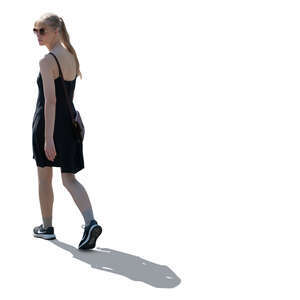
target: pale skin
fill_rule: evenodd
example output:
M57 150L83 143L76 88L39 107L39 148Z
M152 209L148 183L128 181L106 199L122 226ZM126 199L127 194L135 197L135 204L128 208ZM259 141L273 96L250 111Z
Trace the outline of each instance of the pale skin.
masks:
M54 58L51 54L46 54L39 62L41 75L42 77L45 100L44 112L45 120L45 142L44 149L46 156L49 160L53 161L56 155L56 151L53 136L54 130L56 103L55 85L54 80L59 77L59 70L56 62ZM54 53L59 61L62 71L64 79L70 81L74 79L76 75L76 64L74 56L61 44L61 37L58 29L55 30L43 24L34 24L34 28L38 29L42 28L46 28L46 33L42 36L38 31L37 38L40 45L45 45L48 49L50 51ZM52 187L52 167L39 167L38 165L39 194L41 209L43 217L52 217L52 210L54 197ZM88 208L91 208L91 204L88 195L86 191L80 182L78 182L73 173L66 173L62 172L61 175L63 184L72 196L78 208L82 211Z

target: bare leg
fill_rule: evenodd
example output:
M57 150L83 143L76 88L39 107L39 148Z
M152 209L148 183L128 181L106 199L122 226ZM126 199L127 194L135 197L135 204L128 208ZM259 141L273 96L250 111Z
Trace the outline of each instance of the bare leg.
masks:
M39 194L40 206L43 220L43 224L45 228L51 226L52 226L52 215L54 198L52 186L52 167L37 167L38 171L38 184Z
M93 219L94 219L92 207L87 193L85 189L81 183L76 179L74 174L72 173L67 173L63 172L61 174L64 187L69 191L72 197L78 208L83 216L86 225Z

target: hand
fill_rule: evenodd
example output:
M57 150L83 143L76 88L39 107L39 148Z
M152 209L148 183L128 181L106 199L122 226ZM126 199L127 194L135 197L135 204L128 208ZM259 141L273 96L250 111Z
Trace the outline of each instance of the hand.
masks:
M48 138L50 139L45 139L44 151L45 151L46 156L48 159L48 160L52 161L54 160L56 155L56 151L54 142L53 138Z

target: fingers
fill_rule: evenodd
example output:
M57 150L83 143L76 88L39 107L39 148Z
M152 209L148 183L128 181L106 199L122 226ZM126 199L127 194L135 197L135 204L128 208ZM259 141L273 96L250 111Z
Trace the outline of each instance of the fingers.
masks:
M49 153L50 159L51 160L53 161L55 158L56 154L55 149L51 149L51 152Z
M56 153L55 148L51 148L46 150L45 149L45 153L46 155L48 160L53 161L55 159Z
M49 153L47 156L50 161L54 161L56 155L53 153Z

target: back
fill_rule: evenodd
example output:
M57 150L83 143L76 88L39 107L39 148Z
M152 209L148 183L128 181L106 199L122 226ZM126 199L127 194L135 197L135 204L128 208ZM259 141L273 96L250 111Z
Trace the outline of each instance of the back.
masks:
M76 61L74 55L64 48L60 49L55 49L51 51L56 57L57 58L60 65L63 76L65 81L70 81L74 80L77 76L76 71ZM51 64L51 68L53 75L54 80L58 78L59 76L59 70L56 62L54 57L50 54L47 54L52 57Z

